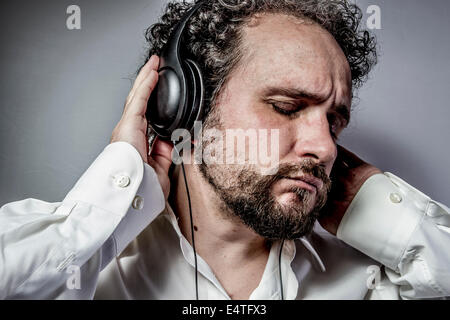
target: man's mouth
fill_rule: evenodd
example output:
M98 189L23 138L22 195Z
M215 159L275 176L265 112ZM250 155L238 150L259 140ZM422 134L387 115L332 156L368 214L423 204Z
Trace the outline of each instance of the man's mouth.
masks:
M323 182L319 179L315 177L308 175L300 175L302 176L287 177L283 177L291 181L299 187L303 189L305 189L311 192L317 192L323 188Z

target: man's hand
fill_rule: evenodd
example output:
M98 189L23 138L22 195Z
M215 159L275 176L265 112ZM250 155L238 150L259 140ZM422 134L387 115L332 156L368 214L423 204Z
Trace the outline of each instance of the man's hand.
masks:
M319 221L322 227L334 235L336 235L340 223L345 213L353 199L365 181L375 174L382 173L378 168L365 162L354 154L342 147L338 145L338 155L331 173L331 177L333 184L329 194L327 203L321 211L321 215Z
M121 119L113 131L111 139L111 143L120 141L128 143L135 147L140 154L144 162L153 167L157 175L166 199L168 198L170 187L170 183L168 173L171 163L171 154L173 148L171 144L160 140L156 138L149 156L149 146L147 136L147 130L148 126L146 118L146 111L149 98L158 81L158 74L159 58L153 55L141 70L127 98L123 114Z

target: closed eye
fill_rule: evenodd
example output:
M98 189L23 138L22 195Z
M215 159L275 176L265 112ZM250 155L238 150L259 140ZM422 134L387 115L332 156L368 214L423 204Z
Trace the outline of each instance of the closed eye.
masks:
M330 134L335 142L337 142L339 133L348 125L350 116L348 108L344 106L338 107L327 115L330 130ZM296 114L304 108L308 104L305 102L295 103L291 103L276 101L266 101L273 109L277 113L292 119L296 117Z
M276 112L280 114L286 116L291 117L293 116L303 108L303 105L301 105L289 103L270 102L270 104L274 110Z

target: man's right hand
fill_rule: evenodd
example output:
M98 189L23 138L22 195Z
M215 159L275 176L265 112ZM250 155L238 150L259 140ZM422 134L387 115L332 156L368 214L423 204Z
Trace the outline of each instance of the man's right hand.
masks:
M147 104L151 94L158 81L158 74L159 58L153 55L141 70L127 98L123 114L121 119L113 131L111 139L111 143L116 142L126 142L135 147L140 154L144 162L152 166L157 175L167 201L170 189L170 183L168 173L172 161L171 157L173 146L169 143L156 138L154 142L149 156L149 148L147 136L147 130L148 126L146 116Z

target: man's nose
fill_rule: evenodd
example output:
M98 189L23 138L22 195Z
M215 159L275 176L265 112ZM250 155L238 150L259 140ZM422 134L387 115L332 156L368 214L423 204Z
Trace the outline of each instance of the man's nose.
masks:
M309 158L315 161L317 164L324 165L328 168L331 168L332 164L336 158L337 154L337 149L336 144L330 132L330 126L326 115L316 115L318 114L299 120L296 125L296 137L297 137L294 149L296 156L305 159Z

